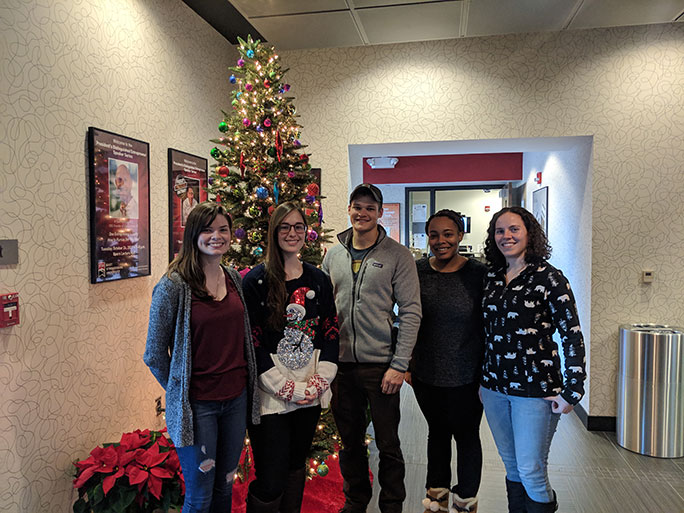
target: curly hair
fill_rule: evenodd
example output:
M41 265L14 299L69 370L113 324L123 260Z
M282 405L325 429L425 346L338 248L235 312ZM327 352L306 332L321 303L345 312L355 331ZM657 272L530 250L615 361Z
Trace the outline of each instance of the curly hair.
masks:
M552 249L544 232L541 226L535 217L527 210L521 207L514 206L504 208L494 214L487 230L487 237L485 241L485 256L489 265L493 267L505 267L506 263L505 258L496 245L495 236L496 222L504 213L511 213L520 216L524 224L527 231L527 246L525 252L525 260L528 264L546 260L550 257Z

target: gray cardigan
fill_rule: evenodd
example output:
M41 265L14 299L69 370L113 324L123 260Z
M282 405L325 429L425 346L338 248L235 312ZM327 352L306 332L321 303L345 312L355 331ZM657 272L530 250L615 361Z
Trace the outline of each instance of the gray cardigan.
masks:
M166 392L166 422L169 435L177 447L194 445L193 416L189 399L189 388L192 369L191 354L191 288L176 272L170 276L164 275L153 290L147 340L143 360ZM248 369L248 407L252 423L259 424L260 414L260 404L256 383L257 375L254 349L251 340L251 330L241 286L241 276L235 270L224 267L228 272L239 295L245 309L244 324L244 351Z
M389 363L393 369L402 372L407 370L421 320L420 287L414 258L407 248L387 236L382 226L378 225L379 235L378 240L365 256L355 280L352 270L352 258L349 251L352 238L352 228L338 234L340 244L331 248L323 259L322 269L330 276L333 286L340 329L340 362L375 363ZM393 309L396 302L399 311L395 320ZM394 333L393 326L398 323L398 331Z

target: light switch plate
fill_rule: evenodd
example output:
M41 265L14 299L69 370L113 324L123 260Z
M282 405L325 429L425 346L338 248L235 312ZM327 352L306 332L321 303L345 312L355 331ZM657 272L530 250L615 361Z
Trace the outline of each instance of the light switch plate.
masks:
M5 240L0 240L0 265L11 265L18 264L18 240L14 239L7 239Z

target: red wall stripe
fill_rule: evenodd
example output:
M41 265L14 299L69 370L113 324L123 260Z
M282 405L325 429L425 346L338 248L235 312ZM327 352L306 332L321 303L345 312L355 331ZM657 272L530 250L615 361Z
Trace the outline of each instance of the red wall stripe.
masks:
M402 156L394 169L372 169L366 162L367 157L363 157L363 181L367 183L381 184L400 183L457 182L486 181L513 181L522 179L522 153L492 153L488 154L431 155L419 156Z

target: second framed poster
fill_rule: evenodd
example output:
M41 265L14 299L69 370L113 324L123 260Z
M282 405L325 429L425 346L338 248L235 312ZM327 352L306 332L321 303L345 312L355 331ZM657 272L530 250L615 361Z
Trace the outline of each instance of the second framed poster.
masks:
M184 230L188 215L198 204L207 200L208 161L204 158L186 153L179 150L168 148L169 187L169 260L173 259L180 249L182 245Z

